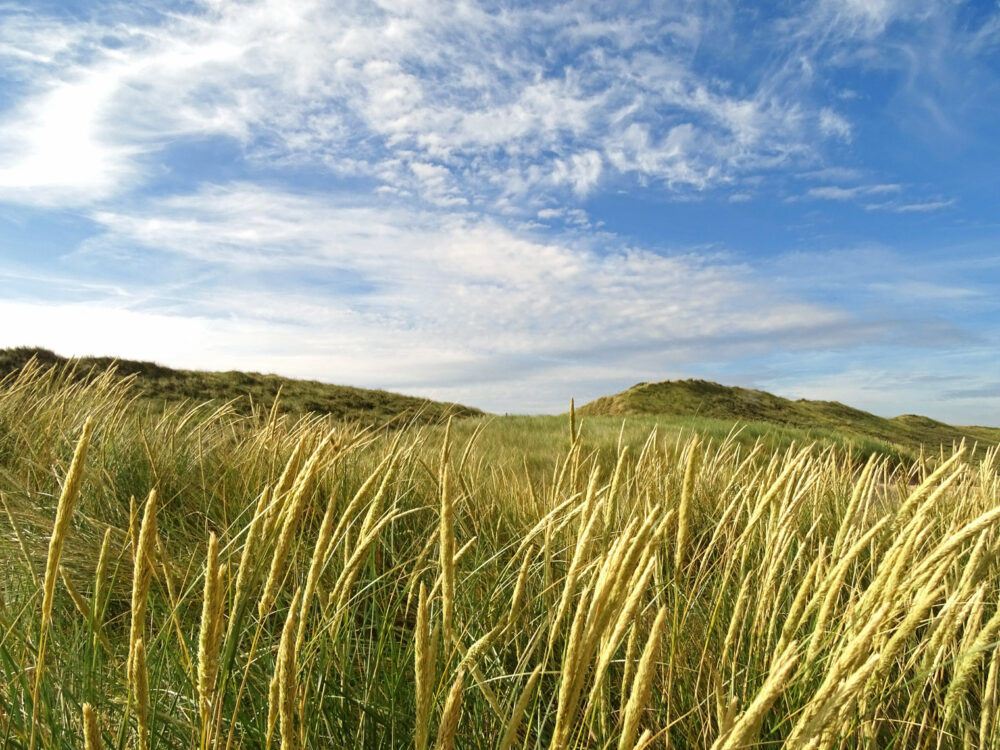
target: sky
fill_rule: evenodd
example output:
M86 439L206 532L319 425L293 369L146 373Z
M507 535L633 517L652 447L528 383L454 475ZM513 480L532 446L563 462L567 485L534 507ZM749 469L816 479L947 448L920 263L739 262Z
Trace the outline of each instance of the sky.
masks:
M887 416L915 412L954 423L1000 425L1000 9L996 0L815 0L808 2L551 2L212 0L141 2L0 0L0 346L43 346L65 355L110 355L190 368L263 371L456 401L500 413L553 413L643 381L696 377L799 397L837 400Z

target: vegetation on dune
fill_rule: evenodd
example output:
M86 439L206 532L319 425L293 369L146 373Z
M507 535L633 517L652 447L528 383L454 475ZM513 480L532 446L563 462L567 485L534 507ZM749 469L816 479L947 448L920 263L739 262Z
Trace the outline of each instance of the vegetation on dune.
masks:
M0 594L0 736L5 747L396 748L746 748L883 748L1000 747L998 696L1000 461L995 449L973 462L964 449L943 458L936 452L909 466L876 455L860 466L833 446L772 447L654 430L642 438L628 430L609 444L603 422L545 431L540 445L490 434L518 427L518 422L470 420L387 431L316 415L297 419L276 409L244 415L230 407L170 405L157 413L136 401L135 383L109 374L81 381L61 370L29 369L0 387Z
M428 422L438 422L450 416L469 416L481 414L479 410L459 405L451 405L380 390L365 389L283 377L275 375L235 371L217 372L178 370L147 362L97 357L67 359L44 349L21 347L0 350L0 378L18 373L30 363L46 368L55 366L66 368L73 379L90 380L111 369L120 377L135 376L136 395L158 407L178 401L187 401L197 404L205 401L232 402L232 408L240 414L250 414L256 406L273 403L280 390L279 408L282 412L300 416L310 412L332 415L338 419L360 419L371 425L398 418Z
M860 458L874 452L900 460L917 460L922 454L968 441L973 454L980 458L989 447L1000 443L1000 429L984 427L954 427L923 417L908 415L886 419L834 402L792 401L760 391L690 380L638 385L619 394L598 399L576 410L588 420L590 434L605 445L616 444L623 429L634 440L641 440L656 426L667 435L696 432L723 440L736 429L735 440L747 446L761 439L765 448L774 450L798 443L833 445ZM380 391L244 372L177 371L154 363L98 357L66 359L44 349L20 348L0 350L0 378L17 376L25 367L62 368L66 378L89 382L111 369L117 378L134 379L131 389L141 404L157 409L214 402L215 408L227 404L234 412L249 416L276 403L280 413L300 418L308 414L329 415L339 420L357 420L369 425L443 424L449 417L474 417L502 423L490 432L490 449L528 455L531 463L541 464L555 459L551 434L563 430L558 417L493 417L473 408Z
M885 418L832 401L791 400L758 390L726 386L702 380L680 380L655 383L640 383L621 393L600 398L581 407L578 413L590 416L665 415L742 421L748 423L762 423L797 429L825 430L845 438L868 438L907 451L923 447L936 451L940 445L950 445L966 441L986 447L1000 443L1000 428L982 427L955 427L924 417L909 415Z

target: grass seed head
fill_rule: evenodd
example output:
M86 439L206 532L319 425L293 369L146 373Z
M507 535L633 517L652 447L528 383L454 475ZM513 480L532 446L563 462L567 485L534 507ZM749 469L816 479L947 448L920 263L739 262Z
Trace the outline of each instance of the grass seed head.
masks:
M210 534L205 566L203 602L199 638L198 663L198 692L203 734L207 733L210 720L211 708L219 666L219 642L221 634L221 622L223 618L223 598L221 585L218 541L215 532Z
M460 669L448 693L442 713L441 720L435 744L435 750L453 750L456 733L461 711L464 672Z
M147 499L140 529L137 548L134 557L130 636L129 679L131 683L131 668L134 658L134 648L143 637L145 625L145 615L148 593L152 577L155 542L157 534L156 508L157 504L157 494L155 489L150 492Z
M82 709L84 734L85 750L103 750L103 744L96 716L91 704L84 703Z

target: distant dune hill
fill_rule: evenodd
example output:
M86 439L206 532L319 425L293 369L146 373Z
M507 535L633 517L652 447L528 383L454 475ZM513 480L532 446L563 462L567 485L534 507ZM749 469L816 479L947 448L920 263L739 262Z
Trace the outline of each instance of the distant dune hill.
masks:
M75 365L74 377L88 377L90 373L104 371L113 366L123 376L135 375L136 388L142 398L159 403L184 400L200 403L208 400L233 401L238 412L250 413L252 403L269 408L280 388L280 408L284 413L301 414L312 412L329 414L342 419L356 419L378 423L397 417L425 422L437 422L449 416L477 416L483 414L480 410L460 405L452 405L389 392L287 378L275 375L236 371L218 372L176 370L150 362L119 360L107 357L86 357L71 360L44 349L23 347L0 350L0 379L19 371L33 359L44 367Z
M980 427L955 427L922 416L904 415L886 419L836 402L787 399L764 391L726 386L704 380L678 380L653 383L640 383L620 393L600 398L579 408L576 412L583 416L662 415L701 417L746 422L762 422L791 427L820 428L876 438L892 443L911 446L924 445L933 446L966 440L990 445L1000 443L1000 428Z

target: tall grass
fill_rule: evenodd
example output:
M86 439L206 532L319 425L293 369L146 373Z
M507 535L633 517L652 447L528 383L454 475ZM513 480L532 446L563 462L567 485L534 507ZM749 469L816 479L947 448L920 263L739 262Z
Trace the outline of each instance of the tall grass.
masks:
M865 464L831 446L772 448L708 436L699 441L655 432L640 439L590 441L586 420L546 434L532 456L492 450L491 425L419 426L383 431L312 417L293 421L274 410L245 416L213 404L151 412L134 401L129 383L104 377L85 384L35 366L0 386L0 595L0 743L7 747L134 747L697 748L1000 747L997 713L1000 487L996 450L975 462L963 451L908 466L877 455Z

